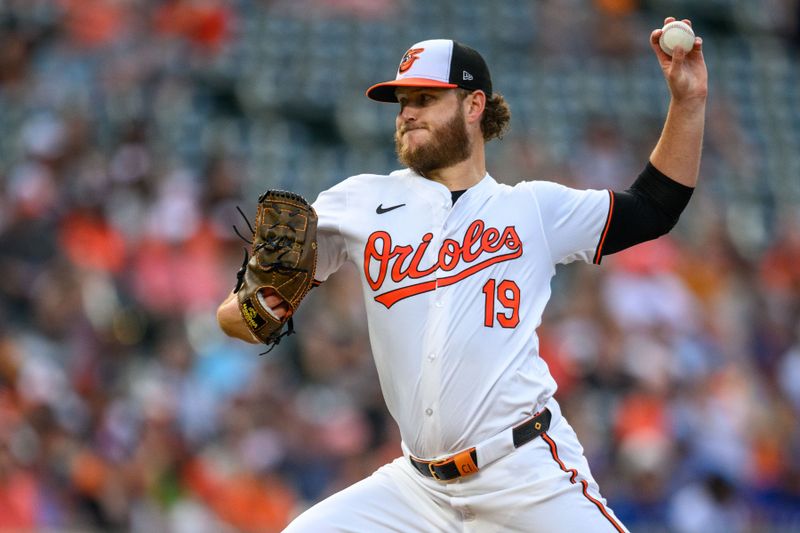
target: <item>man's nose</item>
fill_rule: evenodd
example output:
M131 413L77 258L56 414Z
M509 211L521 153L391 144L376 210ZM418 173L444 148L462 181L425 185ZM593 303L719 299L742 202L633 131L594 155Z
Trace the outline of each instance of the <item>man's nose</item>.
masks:
M399 116L403 121L412 121L416 120L416 113L417 115L416 109L412 106L407 105L402 107L400 111Z

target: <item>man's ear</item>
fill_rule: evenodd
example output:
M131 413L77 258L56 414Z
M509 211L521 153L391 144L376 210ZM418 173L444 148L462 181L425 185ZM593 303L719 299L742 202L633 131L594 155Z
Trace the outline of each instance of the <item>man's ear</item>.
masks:
M476 90L467 95L464 99L463 103L465 115L465 120L468 124L479 123L483 112L486 106L486 96L484 92L480 90Z

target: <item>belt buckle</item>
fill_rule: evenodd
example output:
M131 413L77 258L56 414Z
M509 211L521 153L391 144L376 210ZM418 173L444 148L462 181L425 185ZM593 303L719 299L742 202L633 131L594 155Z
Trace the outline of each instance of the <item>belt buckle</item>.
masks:
M435 467L438 463L430 462L427 464L429 472L433 478L434 479L438 481L444 481L443 479L439 477L435 470Z

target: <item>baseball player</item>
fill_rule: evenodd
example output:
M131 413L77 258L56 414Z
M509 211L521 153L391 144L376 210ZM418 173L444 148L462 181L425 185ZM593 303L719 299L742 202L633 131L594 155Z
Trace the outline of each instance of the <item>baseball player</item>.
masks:
M321 193L314 204L319 218L316 280L323 281L347 260L359 268L371 343L385 401L401 432L403 456L377 470L373 475L306 510L286 529L291 532L565 532L627 532L601 495L576 436L553 397L557 387L539 353L536 331L549 295L556 264L580 260L599 264L603 256L669 232L688 202L698 177L708 79L699 37L691 50L667 55L658 47L659 29L649 37L672 96L664 129L643 171L627 191L578 190L544 181L522 182L513 187L497 183L486 171L484 143L501 134L511 116L502 96L494 92L488 67L477 51L452 40L438 39L415 43L402 57L395 79L369 87L366 95L373 100L398 103L395 140L399 159L407 168L386 175L358 174ZM254 342L231 295L218 309L219 324L230 335ZM273 293L264 299L277 315L286 314L285 303Z

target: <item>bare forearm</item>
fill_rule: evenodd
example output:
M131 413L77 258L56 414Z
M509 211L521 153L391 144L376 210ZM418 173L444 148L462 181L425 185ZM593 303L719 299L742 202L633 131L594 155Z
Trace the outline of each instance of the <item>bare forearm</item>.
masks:
M220 327L226 335L255 344L260 342L252 333L247 326L244 321L239 310L238 299L234 293L230 293L223 303L218 307L217 314L217 320Z
M663 29L657 29L651 32L650 44L659 62L671 95L669 110L661 136L651 155L650 161L655 168L676 182L689 187L695 187L698 179L704 129L706 102L708 91L708 76L702 49L702 37L696 36L691 50L685 50L681 47L675 48L670 56L660 48L659 41ZM677 21L674 17L667 17L664 21L665 25ZM683 19L684 24L691 26L691 20Z
M684 102L671 101L664 127L660 138L650 157L651 163L664 174L676 181L686 186L695 187L698 178L702 147L705 118L706 103L705 98Z

